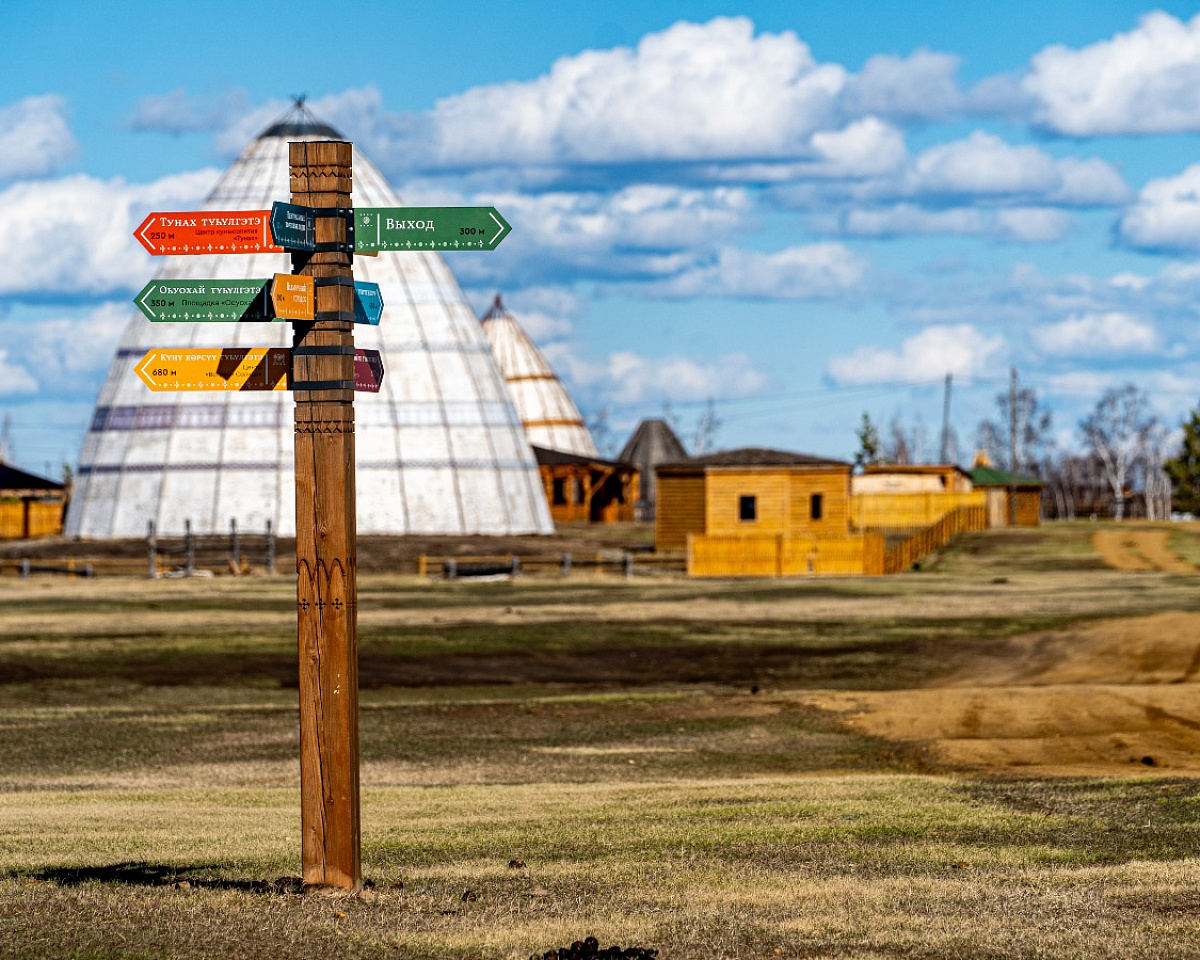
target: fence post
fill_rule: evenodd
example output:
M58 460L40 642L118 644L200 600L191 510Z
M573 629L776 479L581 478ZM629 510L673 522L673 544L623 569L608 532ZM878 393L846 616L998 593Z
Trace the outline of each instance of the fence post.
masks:
M560 565L560 575L565 578L570 576L572 565L572 559L571 554L565 553L561 556Z
M626 579L633 578L634 558L632 551L625 551L623 555L624 571L624 575Z
M272 520L268 519L266 522L266 564L268 575L274 575L276 570L275 556L276 554L276 546Z
M190 518L185 520L185 575L189 577L195 574L195 545Z
M27 558L22 558L20 562L20 579L29 579L30 575L30 560Z
M148 579L156 579L158 574L157 565L157 549L156 528L154 520L149 520L148 525L147 541L148 547Z
M240 551L237 522L235 517L230 519L231 537L231 553L235 569L240 572L241 568Z

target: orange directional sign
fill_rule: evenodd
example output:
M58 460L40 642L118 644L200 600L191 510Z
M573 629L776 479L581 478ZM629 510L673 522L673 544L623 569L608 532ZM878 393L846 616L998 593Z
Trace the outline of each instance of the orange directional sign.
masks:
M291 351L287 348L227 348L189 349L153 349L146 353L134 368L138 376L152 391L186 391L287 390L291 366Z
M314 277L283 274L275 274L271 290L271 295L275 316L280 319L306 321L314 321Z
M150 214L134 232L134 236L153 255L203 255L207 254L281 252L284 248L274 245L269 225L270 211L240 211L155 212Z

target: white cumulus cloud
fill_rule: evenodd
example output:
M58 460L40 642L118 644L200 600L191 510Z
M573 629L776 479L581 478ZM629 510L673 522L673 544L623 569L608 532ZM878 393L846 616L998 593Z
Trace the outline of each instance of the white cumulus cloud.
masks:
M1072 137L1184 132L1200 131L1200 15L1185 23L1163 11L1144 14L1135 29L1077 50L1058 44L1044 49L1034 56L1021 87L1032 99L1034 122L1053 132Z
M685 270L667 282L650 285L653 292L666 297L711 296L756 299L790 299L805 300L855 298L859 296L871 265L865 258L839 243L817 243L769 253L729 247L720 248L714 261Z
M77 160L79 151L77 143L69 128L66 117L66 102L56 94L27 97L9 106L0 108L0 181L53 175Z
M1002 336L988 337L967 323L949 326L931 327L906 340L895 350L873 345L860 347L851 354L831 357L827 364L827 373L838 385L858 385L882 383L920 383L937 381L948 373L962 377L978 376L996 370L1006 347Z
M434 161L450 166L484 164L494 161L534 164L626 162L793 156L813 132L834 125L838 98L846 84L847 72L839 65L817 63L806 45L793 32L755 34L753 23L746 17L721 17L704 24L680 22L663 31L646 35L636 47L589 51L556 60L549 73L533 80L479 87L438 102L430 117L437 140Z
M0 275L0 294L53 299L60 296L101 295L142 286L149 274L146 255L131 233L152 209L186 209L202 200L220 175L215 170L205 170L166 177L148 184L130 184L121 179L103 180L80 174L56 180L19 182L0 192L0 257L7 267Z
M1150 181L1142 187L1135 202L1126 210L1119 223L1119 235L1124 242L1133 247L1145 249L1200 249L1200 164L1194 164L1175 177L1158 178Z
M9 350L0 348L0 396L11 396L38 392L38 382L23 366L9 359Z
M1033 333L1034 342L1045 353L1062 356L1094 357L1152 353L1159 347L1159 338L1153 325L1126 313L1109 312L1101 314L1087 314L1072 316L1060 322L1035 329Z
M626 350L611 353L603 361L590 363L579 358L565 345L559 344L546 349L545 353L555 368L564 372L571 381L583 387L599 387L605 396L623 403L662 398L683 401L746 396L758 392L767 385L767 377L755 368L754 362L746 354L738 353L702 360L676 355L653 357Z

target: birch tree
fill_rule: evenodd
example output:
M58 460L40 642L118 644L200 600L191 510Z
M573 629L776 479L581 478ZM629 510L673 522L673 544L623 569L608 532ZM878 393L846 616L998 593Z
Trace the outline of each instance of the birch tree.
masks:
M1157 421L1150 409L1147 395L1131 382L1121 387L1108 389L1101 397L1092 413L1079 423L1084 442L1100 461L1114 498L1114 518L1119 521L1124 517L1125 491L1132 472L1144 453Z

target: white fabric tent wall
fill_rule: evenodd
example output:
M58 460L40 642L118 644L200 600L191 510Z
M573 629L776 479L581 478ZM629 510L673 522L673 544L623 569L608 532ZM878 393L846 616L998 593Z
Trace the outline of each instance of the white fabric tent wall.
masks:
M355 259L355 279L379 283L386 308L380 326L355 325L355 346L381 351L385 372L381 392L356 394L357 521L362 534L544 534L554 532L533 454L477 320L444 260L434 253L383 253ZM268 520L280 536L294 533L293 422L291 392L168 393L150 391L134 373L134 365L150 348L291 346L290 323L152 323L131 306L131 316L103 386L81 452L75 488L66 520L67 536L107 538L144 536L150 520L163 535L181 532L187 519L198 534L226 532L232 519L242 531L263 531ZM204 209L269 209L273 200L289 200L288 142L339 137L320 124L284 122L271 128L243 152L204 203ZM288 254L237 255L165 257L158 278L263 278L292 271ZM356 206L399 206L402 202L371 163L356 150L353 196Z
M575 403L540 351L498 297L481 322L484 331L521 419L529 442L538 447L589 457L599 457L595 443Z

